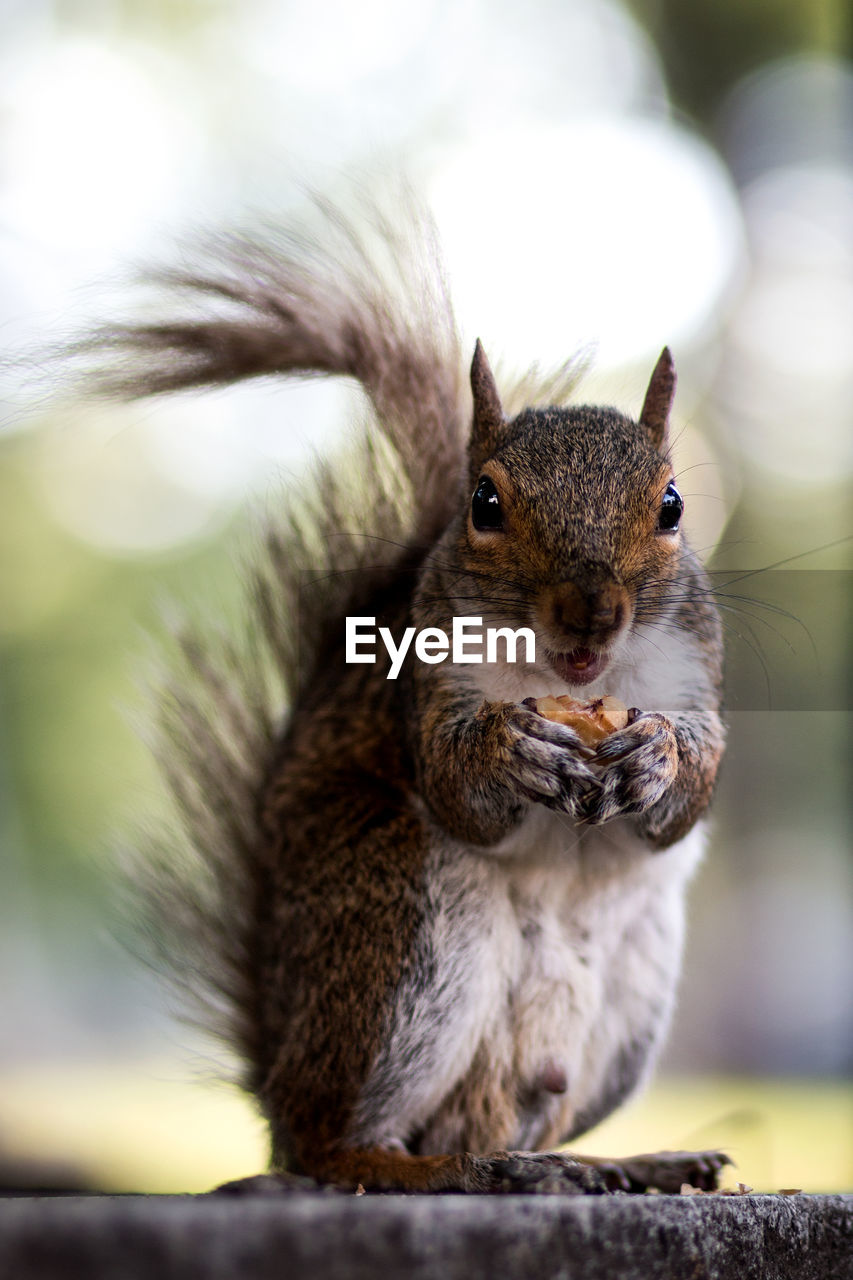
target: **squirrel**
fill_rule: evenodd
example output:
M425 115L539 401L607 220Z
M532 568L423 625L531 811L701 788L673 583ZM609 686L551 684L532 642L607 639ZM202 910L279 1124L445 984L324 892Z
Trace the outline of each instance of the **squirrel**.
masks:
M185 666L162 695L166 763L187 848L180 858L177 823L147 877L167 949L182 953L186 983L219 1015L270 1130L272 1174L375 1191L581 1191L713 1188L727 1157L720 1152L670 1153L613 1161L556 1150L600 1122L647 1078L671 1019L683 940L685 890L704 849L703 824L724 746L721 627L706 576L685 539L667 432L677 377L668 348L659 357L636 421L613 408L566 404L576 372L532 373L502 393L479 341L466 386L463 355L430 218L408 203L397 226L372 209L369 230L320 199L321 230L219 239L199 263L164 274L183 307L174 320L107 327L88 343L105 358L100 390L139 397L272 375L341 375L361 384L370 418L354 446L324 464L271 533L249 599L251 642L243 655L188 635L181 642ZM380 647L375 662L346 662L345 619L369 620L399 640L406 628L450 630L457 615L535 633L535 656L481 662L406 658L394 680ZM619 696L635 707L630 724L590 751L571 728L538 715L530 698L578 692Z

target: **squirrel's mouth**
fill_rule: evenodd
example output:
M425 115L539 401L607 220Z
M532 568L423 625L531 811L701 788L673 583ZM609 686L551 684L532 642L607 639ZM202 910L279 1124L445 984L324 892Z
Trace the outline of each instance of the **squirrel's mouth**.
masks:
M557 653L546 651L547 661L558 676L568 684L576 686L590 684L601 674L608 664L609 655L594 651L584 646L579 646L566 653Z

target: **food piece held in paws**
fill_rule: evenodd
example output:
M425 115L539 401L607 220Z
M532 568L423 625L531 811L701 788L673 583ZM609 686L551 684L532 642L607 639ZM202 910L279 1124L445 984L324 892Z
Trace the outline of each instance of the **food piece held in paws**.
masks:
M610 695L584 702L564 695L559 697L547 697L531 700L537 712L549 720L564 724L574 729L586 746L596 747L612 733L625 728L629 722L629 712L624 703Z

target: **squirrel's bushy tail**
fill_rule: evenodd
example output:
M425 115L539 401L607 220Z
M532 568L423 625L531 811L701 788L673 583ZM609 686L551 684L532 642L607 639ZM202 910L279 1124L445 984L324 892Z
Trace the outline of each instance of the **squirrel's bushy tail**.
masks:
M187 1013L231 1047L249 1066L258 1060L253 918L258 887L258 801L287 708L309 682L325 638L375 577L389 573L417 547L429 547L459 503L457 489L464 475L470 395L432 223L409 195L397 191L395 223L375 205L357 204L351 219L320 198L303 227L210 239L186 265L154 276L175 311L171 319L104 327L76 345L89 391L124 399L225 384L265 375L345 375L360 382L369 402L369 418L331 464L321 461L269 522L247 572L250 584L240 636L220 634L212 627L173 628L174 647L157 676L153 745L172 798L172 817L138 843L131 867L134 907L144 922L146 950L180 990Z

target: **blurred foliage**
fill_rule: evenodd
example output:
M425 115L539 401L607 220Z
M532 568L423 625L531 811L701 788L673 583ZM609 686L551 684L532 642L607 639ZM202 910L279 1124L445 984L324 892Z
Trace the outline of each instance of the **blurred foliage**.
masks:
M849 54L853 37L850 6L846 0L818 0L805 4L798 0L738 0L734 3L721 3L717 0L632 0L632 7L648 29L664 61L670 90L677 104L707 126L726 91L742 77L773 60L801 53Z
M128 791L153 780L148 754L133 732L132 719L142 716L144 630L159 631L163 625L157 602L215 600L221 612L230 593L233 608L238 590L235 576L227 571L226 533L219 542L200 542L168 555L124 559L111 557L75 539L51 518L34 483L30 436L22 434L0 442L0 575L3 733L16 748L6 756L12 791L19 799L29 860L39 876L58 874L60 866L81 871L94 845L104 839L104 826L127 816Z

